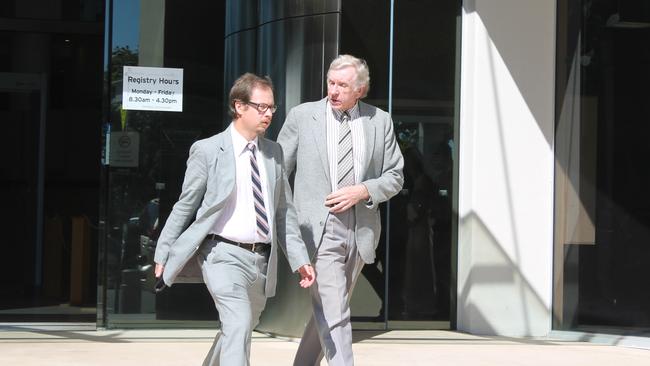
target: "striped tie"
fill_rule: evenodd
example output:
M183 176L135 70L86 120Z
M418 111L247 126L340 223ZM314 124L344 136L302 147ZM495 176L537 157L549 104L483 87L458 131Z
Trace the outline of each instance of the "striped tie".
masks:
M350 115L346 112L344 112L339 126L339 137L337 155L338 153L337 174L338 179L337 188L341 188L353 185L354 183L354 170L352 146L352 138L349 123Z
M254 205L256 214L257 232L260 237L264 240L268 239L269 229L268 220L266 215L266 211L262 192L262 188L259 170L255 154L255 145L252 143L248 143L247 148L250 152L252 187L254 199Z

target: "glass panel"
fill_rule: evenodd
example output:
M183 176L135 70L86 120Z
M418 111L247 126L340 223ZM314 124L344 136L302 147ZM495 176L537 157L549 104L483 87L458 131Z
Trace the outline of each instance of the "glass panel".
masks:
M454 110L455 103L456 15L460 3L456 1L434 2L397 1L395 5L392 111L397 137L405 159L405 182L403 191L390 203L390 235L389 320L449 320L452 223L451 197L452 193Z
M650 175L644 167L650 148L646 140L650 130L647 123L650 112L648 84L650 79L650 7L647 2L635 0L614 0L558 2L558 19L556 125L556 181L554 327L560 329L615 332L622 331L650 331L650 296L646 290L650 285L647 265L650 259L650 212L648 208Z
M340 53L353 55L365 59L368 65L370 72L371 83L368 95L363 101L387 111L388 107L390 24L390 1L365 1L343 1L342 6L340 40ZM373 264L365 265L355 287L351 302L352 321L357 322L367 321L374 322L385 322L386 271L387 267L386 246L386 204L380 207L383 222L379 245L376 250L376 260ZM325 72L329 66L329 62L325 62Z
M433 2L411 1L395 1L394 20L394 45L393 64L389 65L390 25L390 1L350 1L342 3L341 38L340 53L348 53L365 58L371 70L371 87L366 102L386 110L392 105L392 114L399 143L405 158L405 184L402 192L381 208L382 217L386 220L377 252L377 262L365 266L352 299L353 321L449 320L452 225L451 199L452 195L454 112L455 103L457 14L460 7L460 1ZM393 74L392 100L389 100L389 71ZM355 307L355 302L364 305Z
M14 258L0 269L0 321L28 321L39 313L34 307L47 305L49 302L38 299L41 279L35 278L36 266L36 249L42 242L37 243L36 228L38 189L37 177L38 171L39 132L40 116L40 91L10 91L0 89L0 98L3 102L0 108L0 119L6 123L6 140L0 147L1 167L0 180L1 194L5 201L4 205L11 214L4 220L0 220L0 229L3 234L5 243L15 243L5 246L7 258ZM62 281L58 280L45 290L55 295L60 295ZM0 82L4 83L8 76L0 73ZM40 78L36 74L35 81L40 84Z
M177 284L157 296L153 292L153 258L157 236L180 193L190 145L195 141L212 135L225 126L223 92L224 2L204 1L193 1L191 5L179 0L155 0L139 1L115 0L113 4L110 86L110 106L108 123L105 129L113 137L126 134L138 144L137 167L106 166L104 191L107 195L104 222L105 237L103 258L106 268L105 292L102 301L106 308L107 326L134 326L158 321L171 324L178 320L216 320L217 316L210 296L203 284ZM183 101L182 112L121 110L122 76L123 66L183 68ZM199 322L198 326L214 326L214 322Z
M99 186L99 134L101 102L101 34L79 34L85 32L73 24L68 34L56 34L47 32L31 33L19 29L0 33L0 120L5 121L6 141L1 145L0 192L10 215L0 224L5 240L8 260L1 270L0 317L3 321L95 321L96 285L97 274L95 268Z
M179 319L184 327L188 320L216 319L212 303L203 285L176 285L156 297L151 292L154 248L157 235L179 194L189 147L192 142L220 131L227 123L224 99L232 81L246 70L270 75L276 83L276 100L280 106L268 135L273 138L280 129L285 113L296 104L320 98L324 93L323 73L339 47L341 53L350 53L365 58L370 66L372 83L367 102L386 110L393 104L395 121L403 150L409 161L406 191L381 208L385 221L375 264L365 266L352 300L353 321L381 322L388 320L448 320L451 228L451 187L456 39L456 17L460 2L450 0L445 5L422 2L397 3L396 34L395 65L389 65L390 1L343 1L339 34L336 30L340 14L331 13L282 19L281 9L291 15L300 10L247 1L214 2L205 0L192 2L152 0L141 1L113 0L111 57L106 131L131 133L139 139L138 167L107 166L104 170L103 251L100 263L106 270L102 302L106 308L109 327L153 323L168 325ZM184 105L181 113L121 110L122 68L126 65L184 68ZM282 296L268 302L266 314L273 314L275 319L263 318L261 325L272 331L289 328L299 336L302 324L277 325L290 307L282 307ZM416 256L427 260L423 266L426 290L419 294L406 289L416 265L413 261ZM389 101L389 70L401 75L395 80L394 99ZM409 218L420 222L413 227L406 217L409 204L418 211ZM423 83L421 69L433 70ZM422 51L419 45L429 43L437 46ZM423 174L418 174L417 159L421 159ZM415 310L404 310L406 305L423 306ZM199 322L196 326L214 326L208 322ZM421 212L414 205L427 205ZM287 272L280 283L293 275ZM427 255L417 255L423 247ZM392 305L387 313L387 297ZM328 6L339 6L333 0Z
M102 22L104 14L103 0L61 0L57 1L45 0L5 0L0 3L0 17L7 18L14 18L30 20L41 19L53 19L69 21L94 22Z

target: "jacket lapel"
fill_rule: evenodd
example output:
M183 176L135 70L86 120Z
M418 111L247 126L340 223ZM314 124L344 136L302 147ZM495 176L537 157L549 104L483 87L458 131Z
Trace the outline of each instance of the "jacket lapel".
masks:
M326 103L326 98L320 101L317 105L317 109L314 111L313 118L314 128L311 128L315 142L323 169L324 169L325 175L329 184L331 184L327 144L327 126Z
M220 134L221 139L217 145L217 156L216 173L219 174L221 182L219 189L224 189L227 191L222 193L229 195L234 188L236 181L235 159L233 149L231 131L232 125Z
M369 109L365 103L359 102L359 111L362 122L363 129L365 141L365 160L363 163L363 170L361 176L364 180L372 161L373 161L373 156L375 145L376 126L371 120L373 116L369 114Z
M216 162L211 173L214 177L218 177L218 184L214 204L201 214L201 218L206 218L211 216L222 207L225 200L235 188L236 178L235 162L232 144L231 133L228 127L224 132L218 134L215 146L216 152Z

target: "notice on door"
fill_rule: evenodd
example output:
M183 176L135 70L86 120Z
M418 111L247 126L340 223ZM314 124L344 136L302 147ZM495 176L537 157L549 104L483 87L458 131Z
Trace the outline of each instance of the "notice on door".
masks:
M119 132L112 132L110 135L110 150L108 158L109 164L113 167L138 167L139 163L139 133L132 131L121 131Z
M126 110L138 110L159 111L182 112L183 98L183 69L177 68L168 68L125 66L123 66L123 83L122 108Z

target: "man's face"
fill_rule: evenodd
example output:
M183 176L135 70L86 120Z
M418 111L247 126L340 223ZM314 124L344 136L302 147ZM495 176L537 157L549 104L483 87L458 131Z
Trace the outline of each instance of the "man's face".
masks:
M269 126L270 126L273 114L274 98L272 90L270 88L262 87L254 87L251 95L250 102L256 104L270 106L272 106L263 112L259 112L256 106L252 104L246 104L242 102L236 102L235 105L237 112L240 116L238 119L240 128L249 135L249 138L263 134Z
M361 97L363 88L355 89L356 71L352 66L336 70L330 70L328 74L328 96L330 104L333 109L344 111L351 109Z

